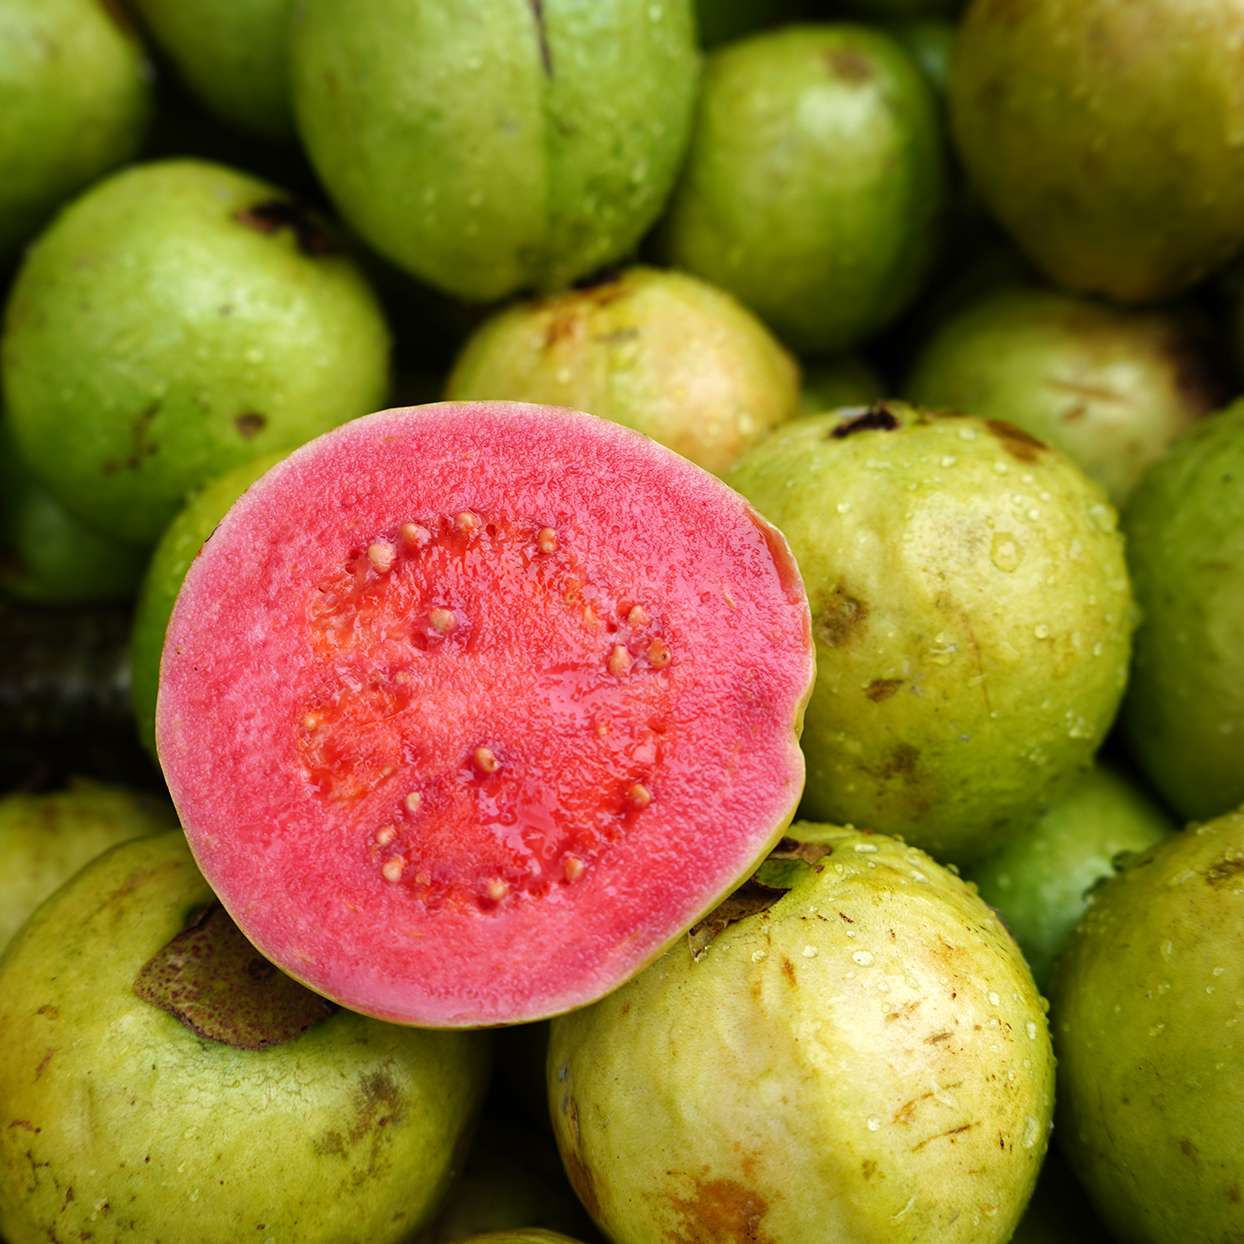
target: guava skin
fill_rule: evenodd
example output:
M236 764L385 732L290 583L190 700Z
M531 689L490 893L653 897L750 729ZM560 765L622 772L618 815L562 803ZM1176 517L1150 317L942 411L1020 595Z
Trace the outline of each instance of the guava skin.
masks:
M823 25L792 27L743 39L710 55L688 158L670 207L665 236L673 263L735 294L792 346L807 353L840 352L871 336L896 316L920 290L939 243L946 196L946 171L936 95L905 51L887 35L860 26Z
M800 415L821 414L844 407L863 406L882 399L885 395L885 386L876 371L862 359L855 355L843 355L808 367L804 373L800 401Z
M342 1243L404 1240L436 1206L487 1079L487 1048L483 1037L402 1030L338 1010L297 1037L266 1049L247 1049L198 1036L171 1014L135 994L135 975L212 899L179 832L136 840L102 856L38 909L0 963L0 1091L5 1126L0 1130L0 1228L10 1244L88 1237L98 1241L191 1239L208 1244L231 1244L248 1238Z
M1139 6L1124 0L974 0L964 16L952 68L951 116L959 153L981 197L1040 269L1061 286L1127 303L1157 302L1183 291L1228 260L1244 243L1244 103L1238 47L1244 36L1244 0L1156 0Z
M188 159L135 166L98 184L67 208L29 250L9 301L0 361L10 425L25 461L67 510L118 539L150 545L176 513L188 492L235 464L282 447L287 449L382 403L388 388L388 332L378 304L360 272L317 221L274 186L221 166Z
M10 258L24 241L35 233L61 202L104 173L139 153L153 107L153 77L143 47L118 5L107 0L7 0L0 11L0 262Z
M1039 988L1046 989L1058 954L1086 908L1092 886L1111 876L1122 860L1145 851L1177 828L1154 802L1114 771L1099 765L1083 774L1035 823L969 873L983 898L997 910L1023 951Z
M554 1020L548 1067L549 1102L560 1150L579 1197L615 1243L761 1241L767 1244L922 1244L1007 1242L1035 1183L1047 1140L1053 1101L1053 1064L1043 1006L1016 945L971 888L918 850L882 836L807 824L793 826L793 874L747 915L743 908L706 945L694 931L641 976L593 1006ZM830 853L798 861L809 841Z
M524 290L551 292L627 256L660 213L679 168L690 129L700 64L690 0L440 0L309 0L297 12L293 50L293 89L297 124L309 156L343 216L367 241L396 265L449 293L474 301L496 300Z
M981 298L941 324L918 356L905 391L914 403L1006 420L1065 451L1121 506L1143 473L1194 420L1217 407L1221 388L1193 323L1175 313L1127 311L1053 290L1009 288Z
M1244 898L1244 813L1238 811L1174 835L1097 891L1056 972L1052 1001L1059 1066L1059 1143L1105 1221L1120 1239L1163 1244L1244 1239L1244 1084L1237 1073L1244 1051L1241 1009L1244 992L1244 961L1239 952L1240 911Z
M1133 608L1115 512L1101 492L1063 455L1004 422L927 414L896 402L794 421L744 456L725 478L786 535L800 567L812 608L818 672L802 740L808 767L803 814L895 833L940 858L963 863L995 850L1089 763L1113 719L1127 676Z
M762 323L729 295L687 274L635 267L607 281L535 302L516 305L487 320L468 340L446 385L446 400L498 399L540 403L587 411L642 432L708 470L719 474L771 429L794 414L799 400L799 366Z
M1184 818L1211 818L1244 802L1244 769L1240 762L1244 725L1244 644L1240 643L1244 602L1244 401L1210 417L1183 437L1141 482L1124 516L1129 564L1142 617L1122 723L1137 763L1170 805Z

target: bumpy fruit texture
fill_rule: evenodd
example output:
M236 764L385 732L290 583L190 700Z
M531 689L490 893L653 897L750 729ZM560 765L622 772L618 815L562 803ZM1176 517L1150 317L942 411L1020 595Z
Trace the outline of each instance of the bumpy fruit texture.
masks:
M844 407L866 406L885 397L885 387L881 379L871 366L855 355L845 355L827 361L811 365L805 370L800 398L800 413L804 415L821 414Z
M149 795L79 779L63 791L47 794L12 793L0 798L0 952L5 947L30 913L67 879L105 850L127 840L178 826L174 812L167 801Z
M1241 1000L1244 996L1244 961L1239 952L1241 903L1244 899L1244 813L1236 812L1168 839L1098 891L1059 965L1052 999L1059 1070L1059 1142L1106 1222L1121 1239L1157 1244L1239 1239L1244 1236L1244 1084L1234 1071L1244 1058Z
M802 740L809 767L804 812L899 835L940 857L961 861L996 850L1009 832L1036 819L1042 804L1090 760L1113 718L1126 678L1133 610L1116 516L1101 492L1065 457L1007 423L926 414L895 402L793 422L748 453L726 477L790 540L810 597L819 670Z
M720 473L773 427L796 413L800 372L794 360L759 321L729 295L686 274L635 268L607 281L541 301L514 306L486 322L467 343L446 386L449 400L494 399L544 403L586 411L639 430L708 470Z
M312 161L342 214L378 251L403 268L452 294L474 300L498 299L525 289L554 290L628 255L659 213L675 177L689 133L699 70L690 0L397 0L309 0L297 14L293 58L294 101L298 127Z
M136 167L103 181L65 210L29 251L8 306L2 357L4 391L13 433L28 464L67 509L119 539L151 544L194 488L240 461L298 443L382 403L388 385L388 335L380 309L360 272L316 219L274 186L221 166L181 159Z
M554 1020L548 1068L549 1101L562 1158L583 1202L615 1244L646 1244L654 1240L773 1240L788 1244L988 1244L1008 1240L1033 1187L1046 1145L1053 1103L1053 1062L1042 1004L1019 952L996 917L968 886L923 853L891 838L822 826L799 825L753 880L641 976L594 1006Z
M788 824L804 782L798 735L814 669L807 600L783 538L722 482L648 439L600 418L554 408L482 402L393 410L355 421L296 451L239 499L189 569L168 628L155 727L161 763L194 851L213 887L252 941L289 973L356 1010L407 1023L469 1026L536 1019L592 1000L633 974L742 878Z
M1039 988L1046 988L1057 956L1088 904L1090 891L1127 860L1157 843L1175 829L1166 814L1137 788L1107 768L1098 766L1084 774L1031 826L970 873L983 898L998 910L1025 955Z
M33 235L59 204L96 178L139 152L152 108L152 77L144 52L120 5L106 0L6 0L0 8L0 261L8 259L27 238Z
M952 72L951 111L960 154L983 199L1034 261L1058 284L1130 303L1162 300L1186 288L1229 259L1244 242L1244 97L1238 49L1244 34L1244 0L1153 0L1140 6L1125 0L974 0L964 18Z
M314 1244L404 1240L428 1215L443 1192L487 1075L487 1048L478 1037L402 1030L332 1008L275 971L248 946L216 905L178 832L130 842L100 857L38 910L0 962L0 1092L7 1124L0 1132L0 1229L11 1244L74 1238L161 1240L175 1224L176 1238L201 1240L294 1239Z
M293 0L234 0L222 5L216 0L131 0L159 46L168 55L194 94L223 120L268 140L292 139L294 132L290 95L289 48Z
M938 243L945 196L945 172L937 100L911 58L888 36L856 26L809 26L757 35L720 50L709 58L691 150L668 217L667 244L674 263L734 293L795 347L811 352L841 351L876 332L908 304L923 282Z
M1173 313L1124 311L1071 295L1040 289L1008 289L983 297L943 323L919 355L905 391L913 401L929 407L1006 420L1062 449L1106 489L1115 505L1122 505L1141 476L1193 420L1215 408L1221 388L1204 353L1202 338L1188 320Z
M1210 417L1183 438L1140 484L1125 515L1129 563L1142 616L1123 720L1133 753L1152 782L1176 811L1186 818L1206 818L1231 810L1244 800L1244 767L1240 763L1244 729L1244 416L1244 401Z

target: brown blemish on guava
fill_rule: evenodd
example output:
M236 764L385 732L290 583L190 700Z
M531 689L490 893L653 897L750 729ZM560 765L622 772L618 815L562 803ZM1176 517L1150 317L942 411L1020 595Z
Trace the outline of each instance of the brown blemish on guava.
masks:
M949 1030L945 1030L932 1034L924 1040L926 1044L936 1044L952 1037L953 1033Z
M34 1077L37 1081L41 1077L54 1056L55 1049L48 1049L36 1067Z
M921 1000L917 999L911 1001L894 1011L887 1013L885 1018L887 1022L892 1022L910 1017L921 1006Z
M670 1203L682 1221L679 1229L667 1237L672 1244L774 1244L773 1237L763 1230L763 1220L768 1210L768 1203L755 1192L736 1181L728 1179L692 1180L694 1190L690 1196L670 1195Z
M899 429L900 421L885 404L878 404L862 410L860 413L841 419L829 432L829 439L843 439L861 432L870 431L889 431Z
M348 1126L342 1130L330 1130L312 1142L313 1151L321 1155L347 1157L352 1148L370 1136L372 1140L371 1150L366 1168L357 1171L353 1182L357 1184L367 1177L376 1175L380 1168L380 1146L384 1129L403 1120L406 1108L405 1100L396 1082L385 1070L365 1072L359 1078L352 1101L352 1116Z
M828 600L815 612L814 629L818 640L830 647L839 647L848 643L865 624L869 614L869 604L851 595L841 583L835 587Z
M51 1004L44 1004L37 1009L36 1014L51 1019L58 1019L60 1015L59 1009L55 1006Z
M877 773L882 780L897 778L910 780L915 772L920 754L918 749L907 743L899 743L893 747Z
M292 230L298 248L308 257L321 257L334 253L338 248L331 236L305 205L292 200L272 199L238 211L233 215L236 221L265 235L272 235L285 228Z
M869 1181L876 1172L877 1163L874 1160L869 1159L862 1161L861 1172L865 1181Z
M8 1129L19 1128L37 1134L42 1130L28 1120L20 1119L12 1120L8 1125Z
M567 1123L570 1134L569 1142L562 1151L563 1163L569 1180L577 1196L592 1217L598 1219L600 1212L600 1202L593 1175L583 1159L581 1151L581 1137L577 1101L571 1096L563 1100L562 1111Z
M976 1121L959 1125L927 1138L919 1142L911 1148L911 1152L918 1152L928 1145L940 1139L949 1139L952 1144L956 1142L958 1136L971 1130L979 1125Z
M880 703L894 696L905 683L905 679L896 678L888 679L873 679L865 690L866 698L875 703Z
M247 411L235 416L233 423L239 435L245 440L249 441L254 439L265 427L267 423L267 417L259 412Z
M1199 1150L1195 1143L1189 1138L1179 1138L1178 1147L1180 1151L1185 1157L1194 1162L1198 1160L1199 1156Z
M858 84L870 81L873 76L873 70L868 58L851 49L833 49L825 52L824 61L832 76L849 83Z
M1217 861L1205 870L1204 875L1206 882L1213 886L1218 887L1244 874L1244 855L1228 855Z
M1241 1200L1241 1190L1239 1184L1232 1184L1226 1190L1226 1196L1229 1203L1234 1204L1239 1204Z
M535 23L543 73L547 76L552 77L554 72L551 48L549 42L543 7L543 0L527 0Z
M101 469L105 476L111 475L123 469L136 470L159 450L157 444L150 439L151 427L161 407L161 403L157 401L150 404L135 415L130 423L130 449L128 455L121 460L111 459L104 462Z
M796 985L796 976L793 962L787 957L783 955L781 963L781 968L783 975L791 986Z
M791 838L783 838L771 854L771 858L784 859L797 859L811 866L817 865L826 857L833 853L834 847L831 843L803 841Z
M1029 463L1037 461L1042 453L1048 448L1044 443L1027 432L1006 421L991 419L986 421L987 430L998 439L1007 453L1020 462Z
M785 891L764 886L752 880L747 882L723 901L707 916L687 933L688 944L693 960L698 962L704 955L713 941L731 925L768 910L784 895Z

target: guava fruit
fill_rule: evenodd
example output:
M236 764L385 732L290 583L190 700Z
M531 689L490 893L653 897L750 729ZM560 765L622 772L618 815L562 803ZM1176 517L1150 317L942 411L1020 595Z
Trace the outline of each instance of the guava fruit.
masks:
M797 26L754 36L718 50L708 58L697 119L685 168L671 203L665 237L673 263L735 294L770 324L784 340L803 351L828 353L844 350L878 331L909 303L923 283L938 245L946 179L937 101L930 86L902 48L881 32L848 25Z
M1152 0L1142 5L1110 0L974 0L963 19L952 70L951 115L960 155L981 197L1036 264L1059 285L1129 303L1161 301L1187 288L1224 263L1244 244L1244 96L1238 47L1244 36L1244 0Z
M1128 311L1053 290L1010 288L980 298L943 323L917 357L905 392L914 402L1007 421L1064 450L1121 506L1144 471L1162 456L1179 433L1218 404L1221 386L1206 355L1202 338L1192 320L1169 311Z
M592 1000L637 971L751 869L789 822L804 782L798 735L814 667L807 600L785 541L734 492L678 455L625 428L581 413L519 404L467 403L388 411L355 421L294 452L240 497L188 571L165 637L156 723L159 758L194 853L220 899L263 954L319 992L367 1015L428 1026L497 1024L540 1018Z
M296 13L292 65L295 118L309 156L344 218L376 249L403 269L455 295L480 302L526 290L553 291L627 256L662 209L686 147L699 77L691 0L354 0L307 0Z
M799 366L760 321L728 295L688 274L634 267L601 283L502 311L484 323L467 342L447 383L445 396L451 400L494 399L541 403L580 409L634 428L718 474L771 429L796 413L799 393Z
M234 0L225 6L213 0L133 0L133 5L160 48L169 56L189 88L211 111L230 124L268 140L292 140L294 132L290 93L289 52L292 0Z
M646 972L593 1006L553 1021L548 1070L549 1105L562 1158L583 1202L614 1244L770 1241L786 1244L999 1244L1009 1239L1033 1188L1047 1143L1053 1102L1053 1061L1042 1003L1017 947L973 889L921 852L886 836L801 824L754 878Z
M110 0L6 0L0 8L0 263L10 258L60 204L102 174L138 154L152 109L153 78L143 49L120 5Z
M819 414L845 407L865 406L885 397L885 386L876 371L867 363L856 355L843 355L808 367L804 372L800 401L800 414L807 415Z
M63 791L39 794L13 792L0 797L0 952L31 912L60 885L101 852L126 840L177 827L176 818L166 800L148 794L86 780L75 780Z
M1162 842L1098 890L1058 965L1052 997L1059 1066L1059 1143L1108 1226L1122 1239L1165 1244L1244 1239L1244 1083L1236 1072L1244 1058L1244 963L1240 953L1240 910L1244 897L1244 814L1243 810L1191 828Z
M1099 765L1085 772L1034 824L969 872L983 898L997 909L1023 951L1039 987L1046 988L1056 957L1088 904L1090 891L1132 855L1146 850L1175 829L1168 816L1141 791L1107 767Z
M317 219L276 187L224 167L188 159L138 166L107 178L68 207L28 251L8 305L2 356L4 391L12 431L26 462L66 509L117 538L150 545L175 514L189 491L236 463L296 444L380 404L388 388L388 336L379 307L360 272Z
M1045 802L1090 761L1113 719L1125 683L1133 622L1131 597L1116 516L1104 495L1063 455L1003 421L937 415L891 402L788 423L743 457L726 476L789 540L810 594L819 670L802 741L809 766L804 813L897 834L942 858L962 863L997 849L1010 833L1035 819Z
M1244 405L1242 401L1206 419L1182 437L1142 481L1124 515L1129 564L1142 617L1122 720L1132 751L1144 772L1171 806L1184 818L1209 818L1244 803L1244 642Z
M935 91L940 102L944 102L948 94L951 63L958 25L944 17L907 15L900 16L885 24L883 29L908 52Z

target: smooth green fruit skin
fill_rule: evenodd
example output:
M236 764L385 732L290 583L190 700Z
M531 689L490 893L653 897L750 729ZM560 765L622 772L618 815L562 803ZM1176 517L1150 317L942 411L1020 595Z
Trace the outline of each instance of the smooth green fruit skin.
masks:
M591 1007L554 1020L548 1068L550 1110L562 1157L583 1201L614 1244L647 1244L655 1240L770 1240L790 1244L988 1244L1007 1241L1033 1188L1046 1144L1053 1103L1053 1064L1042 1004L1017 948L998 920L968 886L920 852L892 839L822 826L795 825L792 836L827 840L834 850L765 912L739 920L717 935L697 962L685 938L638 978Z
M295 228L246 223L245 214L272 203L289 204L289 195L266 183L218 165L178 159L136 167L104 180L64 211L29 251L9 302L0 364L12 430L27 463L66 508L117 538L151 545L194 488L240 461L297 444L383 404L388 388L388 332L379 306L356 266L343 253L305 253Z
M1059 1143L1103 1218L1121 1240L1160 1244L1244 1239L1244 1084L1237 1072L1244 1058L1244 958L1240 954L1241 906L1244 902L1244 810L1189 829L1162 843L1098 891L1059 965L1052 998L1059 1066Z
M802 738L808 770L803 813L900 835L938 857L962 863L997 849L1009 834L1036 819L1042 805L1090 761L1113 719L1126 679L1133 609L1116 516L1102 493L1063 455L1000 423L927 415L894 402L878 406L900 426L837 437L838 414L798 420L779 429L737 463L725 478L785 534L795 555L811 601L818 672Z
M799 369L794 359L756 318L729 295L687 274L633 267L612 280L539 301L515 305L486 321L467 342L446 385L446 400L500 399L539 403L587 411L640 431L710 471L720 473L775 426L795 414L799 396Z
M860 26L828 25L795 27L747 38L710 56L689 155L667 219L666 244L674 263L733 293L764 318L787 343L812 354L842 351L874 334L908 304L921 287L939 243L946 196L946 177L937 99L910 57L890 37Z
M687 144L698 77L692 0L542 0L351 0L308 0L297 14L293 55L293 90L297 124L310 158L345 219L388 260L449 293L480 302L527 290L553 291L628 255L663 207Z
M216 0L131 0L160 48L168 55L193 93L224 121L265 139L285 141L295 137L290 98L289 47L293 0L233 0L224 6Z
M862 359L855 355L844 355L809 366L805 371L800 398L800 415L820 414L846 407L865 406L885 397L885 386L876 371Z
M1190 322L1171 312L1132 312L1052 290L1008 288L979 299L942 324L917 357L905 394L920 405L1006 420L1066 451L1121 507L1141 476L1194 420L1215 408L1219 387Z
M1029 828L969 873L983 898L997 910L1022 949L1039 988L1046 989L1058 954L1085 910L1093 887L1112 875L1119 862L1154 845L1176 829L1165 812L1137 788L1111 770L1099 765L1085 773Z
M121 16L120 8L103 0L6 0L0 7L0 261L11 256L43 223L60 204L102 174L138 154L152 112L153 79L142 45Z
M341 1010L288 1043L254 1052L198 1037L170 1014L136 996L133 981L145 962L182 930L189 915L213 899L179 832L128 842L99 858L37 910L0 961L0 1094L6 1124L0 1132L0 1228L9 1244L41 1244L48 1239L187 1240L208 1244L267 1239L314 1244L400 1241L428 1217L447 1184L457 1147L475 1111L488 1072L484 1037L397 1028Z
M166 799L79 778L62 791L44 794L11 793L0 798L0 952L4 949L29 914L74 873L105 850L130 839L177 827L176 815Z
M253 483L286 455L279 451L246 461L206 484L190 500L166 528L151 556L135 608L130 650L131 664L131 692L140 739L153 757L155 753L155 718L161 656L168 622L183 579L198 552L236 500Z
M1244 101L1239 46L1244 36L1244 0L1049 0L974 0L964 17L952 69L951 115L959 152L983 200L1039 267L1059 285L1129 303L1159 301L1187 288L1230 258L1244 243Z
M1143 620L1136 636L1135 658L1122 720L1134 756L1152 783L1181 817L1204 819L1228 811L1244 801L1244 768L1241 764L1244 717L1244 409L1243 401L1199 423L1148 473L1134 495L1124 517L1129 563Z

